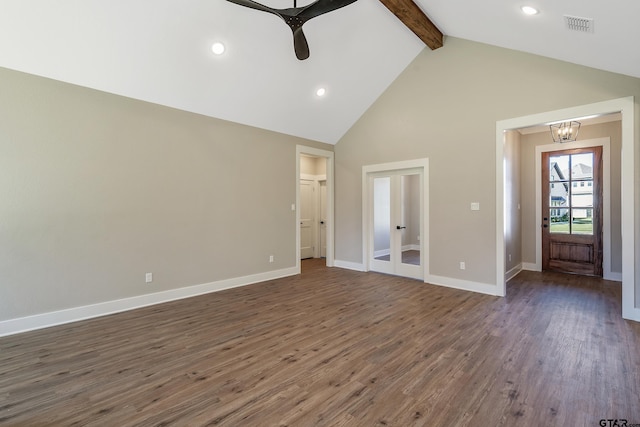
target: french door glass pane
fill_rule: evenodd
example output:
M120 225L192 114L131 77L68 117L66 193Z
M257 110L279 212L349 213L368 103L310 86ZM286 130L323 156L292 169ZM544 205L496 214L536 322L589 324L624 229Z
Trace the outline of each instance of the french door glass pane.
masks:
M402 250L401 262L405 264L420 265L420 243L419 239L420 233L420 175L415 174L413 175L402 175L400 183L401 185L401 210L400 215L401 227L406 227L396 231L401 232L401 252Z
M383 261L390 261L391 239L390 231L391 229L391 178L388 177L373 178L373 195L374 249L374 258Z

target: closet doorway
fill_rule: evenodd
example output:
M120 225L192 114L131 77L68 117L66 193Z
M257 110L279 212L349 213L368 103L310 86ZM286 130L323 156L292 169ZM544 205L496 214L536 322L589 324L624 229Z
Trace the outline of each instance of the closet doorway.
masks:
M297 179L296 202L292 207L292 211L296 211L296 247L298 272L302 271L300 259L313 258L324 258L327 266L331 268L334 264L334 228L333 224L334 214L333 198L334 188L333 180L334 168L334 152L299 145L296 149L296 157L297 161L296 170Z

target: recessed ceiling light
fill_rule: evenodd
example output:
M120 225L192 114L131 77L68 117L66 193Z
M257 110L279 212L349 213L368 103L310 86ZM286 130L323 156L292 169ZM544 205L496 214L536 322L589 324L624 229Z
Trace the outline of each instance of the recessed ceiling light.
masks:
M318 97L322 97L326 95L326 89L324 88L319 88L318 90L317 88L316 94Z
M526 15L535 15L539 13L539 12L536 8L529 6L522 6L521 9Z
M219 42L214 42L211 48L211 49L214 54L219 55L223 54L225 51L225 47L223 43Z

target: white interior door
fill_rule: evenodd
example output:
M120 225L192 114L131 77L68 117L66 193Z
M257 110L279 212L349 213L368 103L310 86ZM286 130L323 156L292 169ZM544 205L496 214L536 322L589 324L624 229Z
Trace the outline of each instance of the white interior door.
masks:
M371 217L369 261L370 270L420 279L424 279L424 270L423 266L424 256L423 246L421 241L422 231L423 182L421 169L404 170L369 174L369 181L370 219Z
M304 179L300 179L300 258L303 259L314 257L315 247L315 212L314 181Z
M320 256L324 258L326 257L327 235L327 188L326 181L319 181L320 205L320 222L319 226L320 234L319 238L320 244Z

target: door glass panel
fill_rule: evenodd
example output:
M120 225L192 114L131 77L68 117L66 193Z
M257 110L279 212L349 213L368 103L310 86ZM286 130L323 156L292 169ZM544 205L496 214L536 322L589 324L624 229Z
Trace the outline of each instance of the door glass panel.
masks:
M569 183L565 182L557 182L555 183L549 183L550 187L549 196L550 196L549 205L551 207L568 207L569 197Z
M550 232L561 234L593 234L593 221L594 191L593 168L594 154L592 152L578 154L549 156L549 204Z
M578 185L576 187L572 187L571 194L571 207L593 207L593 181L582 181L580 182L574 182Z
M555 233L570 234L569 223L569 209L550 208L550 232Z
M373 178L373 211L374 233L374 253L373 255L376 260L386 261L390 261L391 239L390 233L391 227L391 177L381 177L379 178Z
M593 235L593 209L577 209L572 209L572 221L571 228L572 234Z
M571 155L571 179L574 180L593 179L593 153L583 153L581 154L577 154Z
M560 156L549 156L549 181L551 182L564 181L569 180L570 177L568 176L570 155L562 155Z
M402 264L420 265L420 237L421 233L420 226L420 175L402 175L400 185L401 206L400 219L400 231L396 227L396 232L401 233L401 249L402 253L401 260Z

